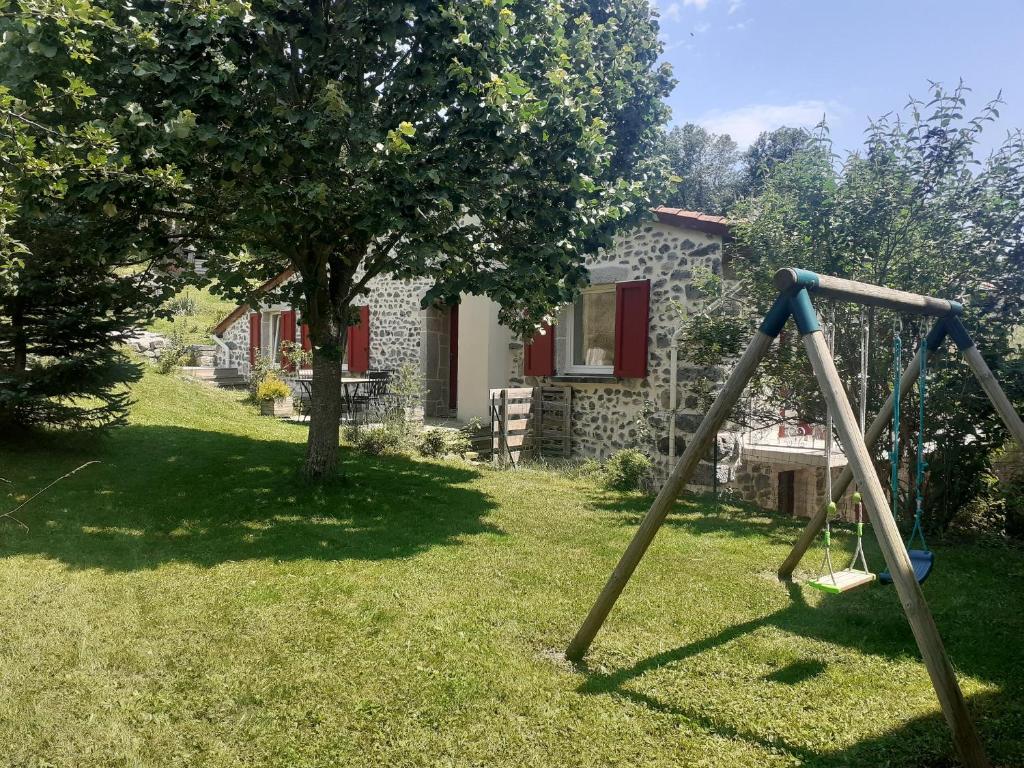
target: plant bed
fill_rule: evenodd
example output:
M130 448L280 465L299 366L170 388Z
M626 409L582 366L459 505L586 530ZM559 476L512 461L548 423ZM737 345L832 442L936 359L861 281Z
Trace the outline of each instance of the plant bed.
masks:
M292 416L294 412L294 405L292 397L287 397L271 400L264 400L260 401L260 411L262 416L270 416L280 418L287 418Z

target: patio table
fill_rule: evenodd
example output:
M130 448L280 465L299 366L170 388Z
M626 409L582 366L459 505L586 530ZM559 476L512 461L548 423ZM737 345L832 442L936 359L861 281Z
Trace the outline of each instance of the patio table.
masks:
M352 418L353 412L352 408L353 402L353 398L359 394L361 387L372 382L372 379L364 377L343 377L341 380L343 395L348 413Z

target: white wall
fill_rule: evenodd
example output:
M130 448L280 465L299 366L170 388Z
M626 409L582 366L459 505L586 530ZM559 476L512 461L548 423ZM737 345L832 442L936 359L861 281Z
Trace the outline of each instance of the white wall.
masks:
M508 356L511 337L509 330L498 323L498 305L486 297L466 295L462 299L459 309L458 370L457 383L457 416L460 421L478 418L486 422L489 418L489 389L508 386Z

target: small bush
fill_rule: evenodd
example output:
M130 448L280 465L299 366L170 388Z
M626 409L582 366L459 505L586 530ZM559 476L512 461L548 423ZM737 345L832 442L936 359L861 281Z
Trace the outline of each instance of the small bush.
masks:
M271 401L286 398L291 396L291 388L275 374L272 373L265 376L259 384L257 390L256 396L259 401Z
M180 367L189 364L192 360L192 350L181 335L173 332L168 338L168 342L162 349L154 364L156 372L164 375L172 373Z
M277 378L277 366L272 356L257 352L254 362L250 366L248 382L249 399L253 402L258 402L259 398L258 393L259 387L265 378L272 375Z
M184 293L168 301L167 307L173 316L180 317L190 317L198 314L198 305L195 297L188 293Z
M625 449L616 453L608 459L604 466L604 485L611 489L625 491L644 490L645 483L652 466L650 459L637 449Z
M351 437L356 448L366 454L374 456L402 454L406 452L403 437L398 431L384 427L376 427L376 428L360 429L346 436Z
M1004 493L1005 532L1010 538L1024 540L1024 475L1015 478L1008 483Z
M456 455L462 457L467 454L472 446L467 435L460 431L437 429L425 430L419 437L416 446L418 452L425 457L440 457L448 455Z

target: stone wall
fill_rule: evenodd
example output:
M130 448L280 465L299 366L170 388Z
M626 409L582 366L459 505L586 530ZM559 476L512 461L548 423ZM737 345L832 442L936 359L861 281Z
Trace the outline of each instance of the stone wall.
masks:
M572 447L574 456L604 458L625 447L642 447L653 458L659 478L667 473L670 366L671 339L680 322L677 304L695 312L702 304L692 283L693 269L703 267L722 274L722 237L658 222L649 223L616 238L613 246L588 260L592 285L644 279L651 280L648 370L648 378L605 381L598 383L559 381L568 357L564 325L556 327L556 375L552 377L524 377L522 346L515 342L510 350L510 386L563 385L573 388ZM678 372L676 456L680 455L703 416L691 385L700 379L720 383L724 378L724 370L695 368L680 361ZM648 423L653 434L652 445L636 446L645 402L654 412ZM702 468L699 479L710 481L712 467Z
M249 323L248 314L241 317L228 327L222 335L221 340L227 349L227 355L225 359L225 349L218 344L217 366L222 367L236 368L241 375L248 376L250 367L249 360Z
M779 510L779 474L789 471L795 471L794 517L811 518L829 501L826 494L825 467L811 467L794 464L757 461L741 462L736 474L735 482L730 486L738 498L768 510ZM855 517L850 488L837 505L837 518L853 522ZM842 467L833 466L832 471L833 483L842 472Z
M370 368L395 370L405 364L413 364L424 376L429 390L425 410L427 415L448 415L448 399L449 331L447 310L421 309L420 302L432 283L429 279L402 281L379 277L369 281L367 294L356 302L370 306ZM243 315L224 332L221 339L227 349L218 348L217 366L237 368L242 375L249 375L249 315ZM425 338L431 338L430 349L424 342ZM266 308L280 309L279 304Z

